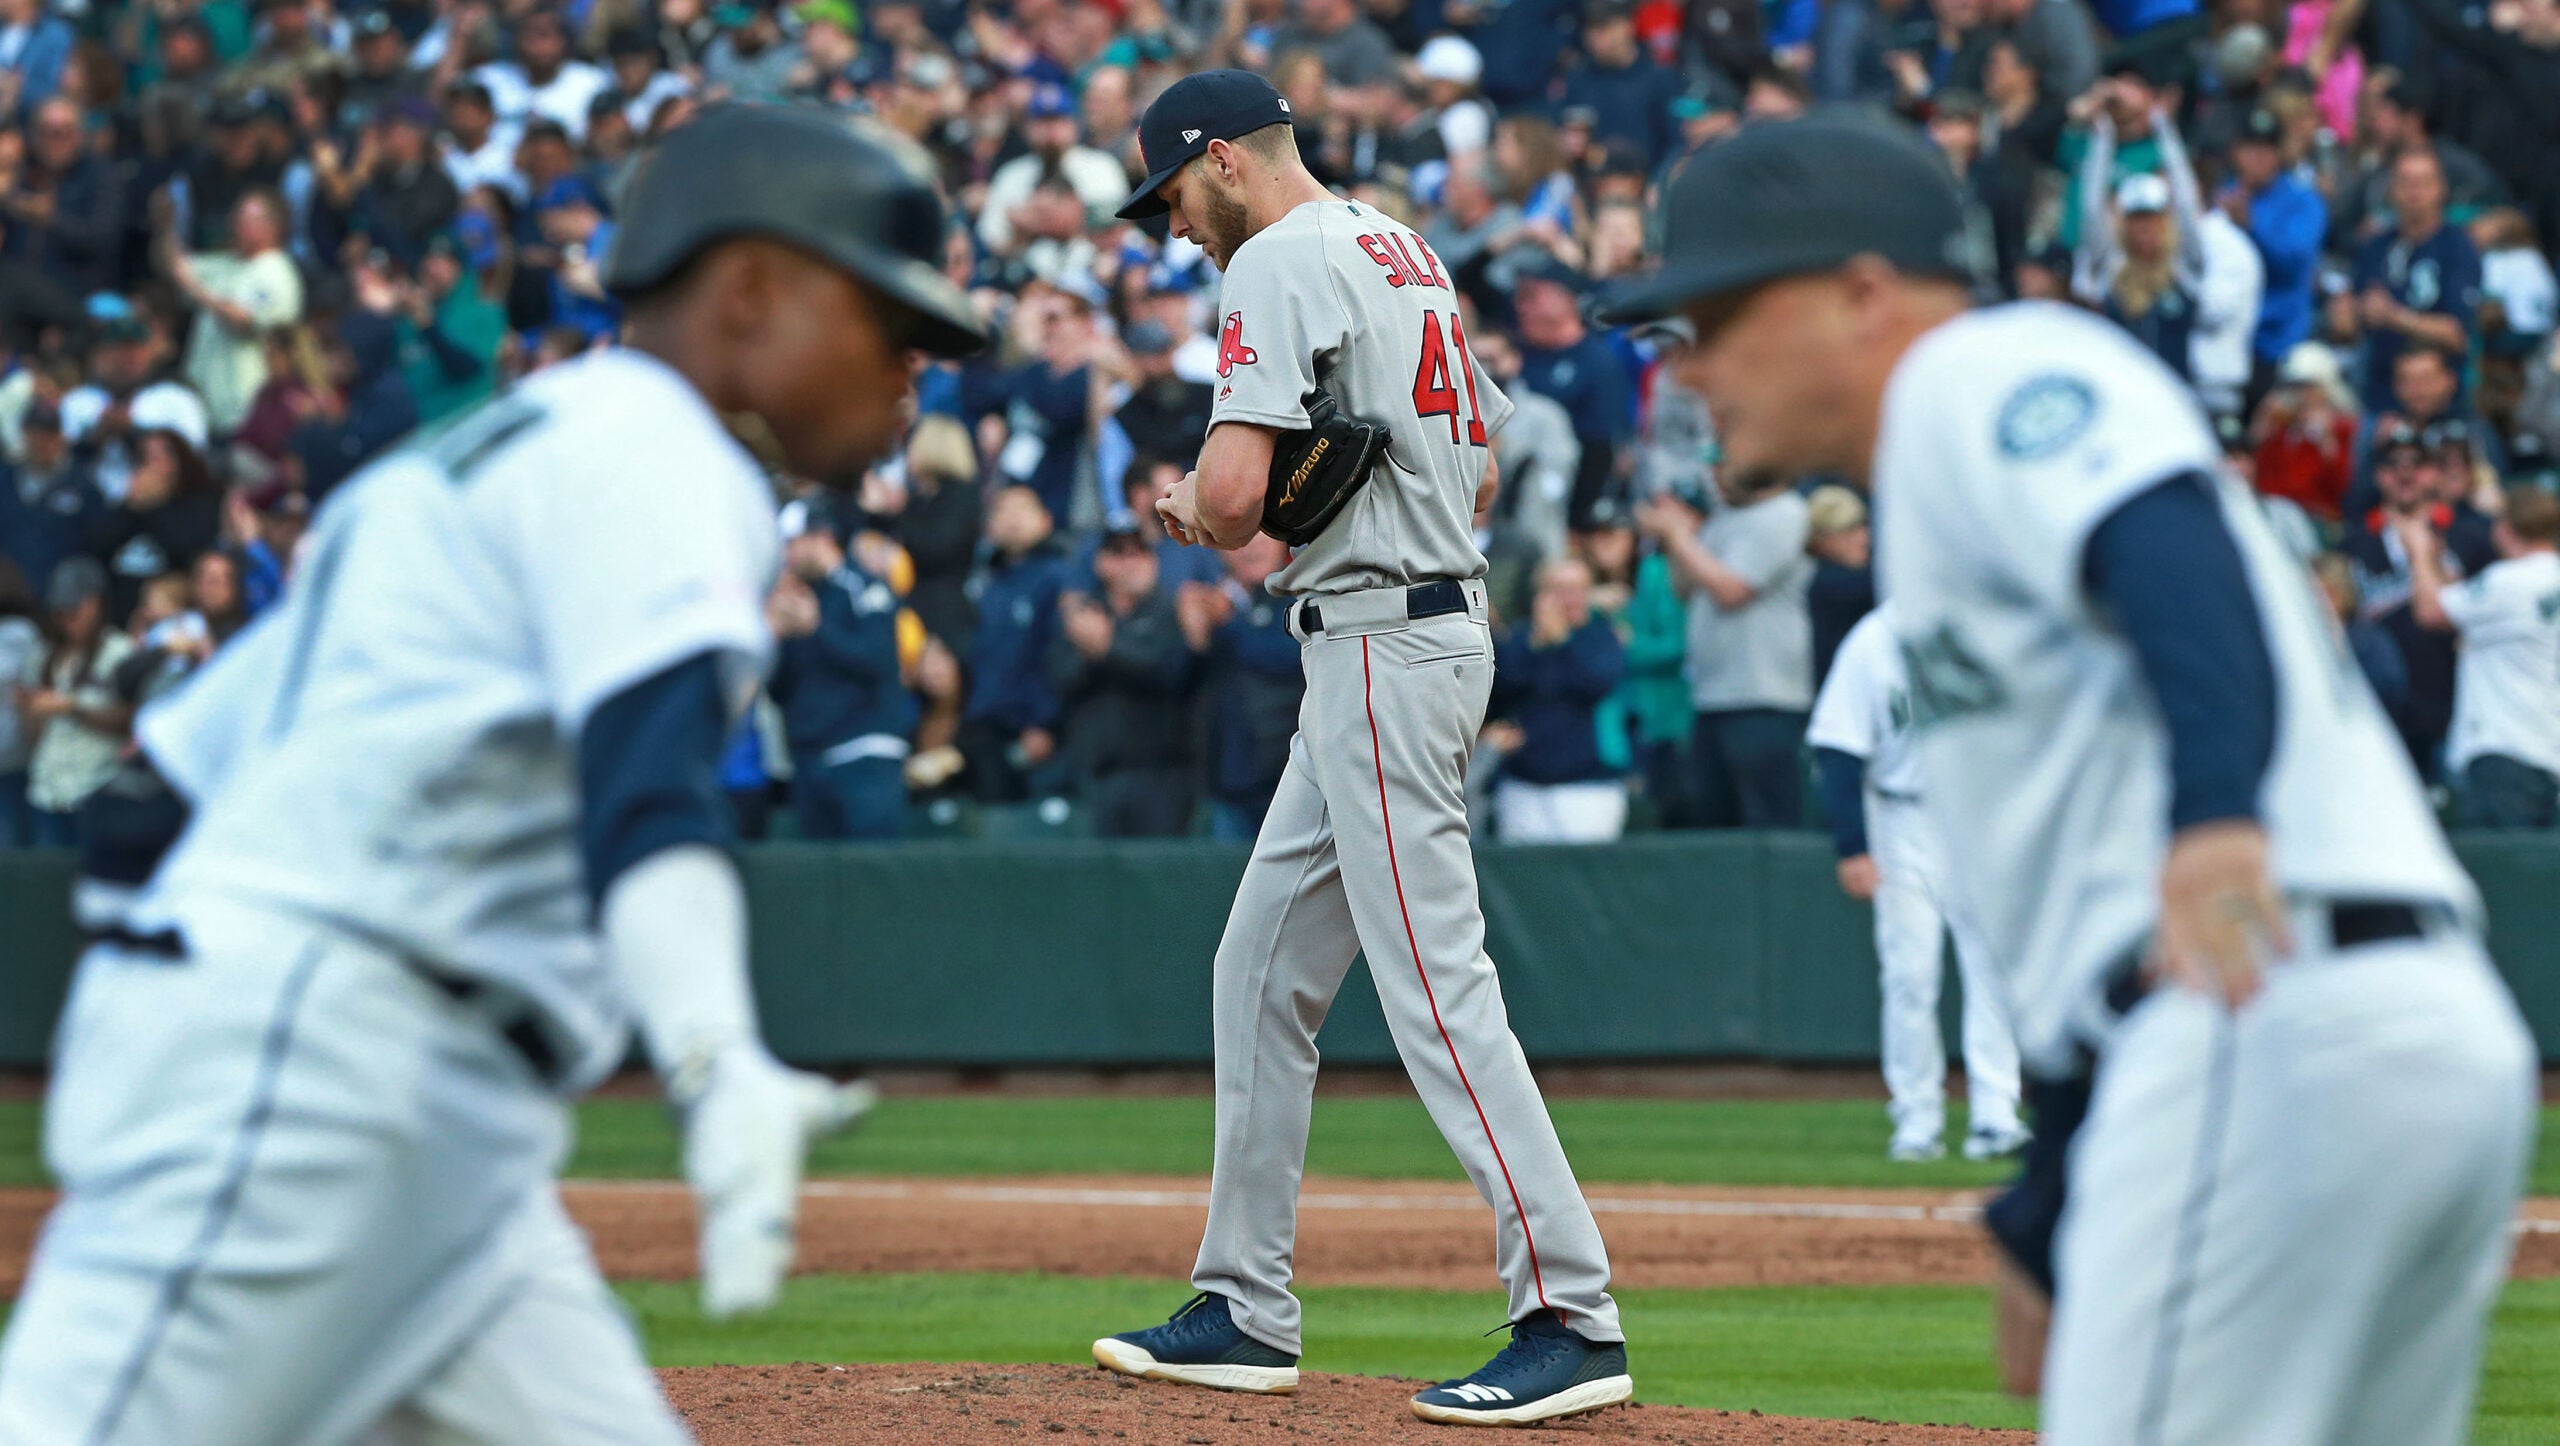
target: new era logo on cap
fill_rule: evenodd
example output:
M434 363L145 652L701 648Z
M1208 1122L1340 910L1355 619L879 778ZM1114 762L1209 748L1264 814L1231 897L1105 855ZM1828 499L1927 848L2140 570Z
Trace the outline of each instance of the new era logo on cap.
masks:
M1197 142L1203 133L1198 129L1192 128L1182 131L1183 140L1187 143Z

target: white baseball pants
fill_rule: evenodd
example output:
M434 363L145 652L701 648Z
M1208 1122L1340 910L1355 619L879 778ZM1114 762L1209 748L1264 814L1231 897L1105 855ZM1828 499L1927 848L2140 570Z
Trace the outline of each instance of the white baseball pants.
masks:
M2158 991L2124 1018L2102 1055L2090 1116L2071 1149L2068 1203L2057 1237L2058 1302L2045 1373L2042 1440L2055 1446L2449 1446L2466 1439L2489 1312L2504 1278L2535 1125L2537 1084L2532 1045L2512 1002L2475 942L2456 934L2332 951L2320 921L2296 922L2298 958L2270 969L2263 993L2235 1015L2195 993Z
M551 1183L568 1141L568 1111L488 1022L389 955L307 922L252 908L210 906L192 911L183 960L98 948L83 959L62 1027L46 1122L48 1160L65 1192L46 1225L0 1357L0 1446L342 1446L349 1442L570 1446L674 1446L688 1440Z
M1941 851L1919 805L1883 797L1871 790L1865 795L1869 845L1879 875L1874 912L1882 1001L1882 1060L1896 1139L1937 1138L1944 1130L1947 1057L1938 1016L1945 944L1952 933L1963 994L1962 1041L1972 1127L2008 1131L2019 1126L2020 1070L2018 1047L1987 947L1959 909L1947 907Z

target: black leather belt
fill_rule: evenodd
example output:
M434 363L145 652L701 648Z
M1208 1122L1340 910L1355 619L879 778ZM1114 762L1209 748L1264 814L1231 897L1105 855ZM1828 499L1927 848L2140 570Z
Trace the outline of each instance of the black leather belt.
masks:
M496 992L484 982L439 973L409 960L411 969L457 1003L482 1014L545 1084L557 1083L562 1062L558 1052L541 1028L537 1015L528 1007L504 1022L486 1005ZM172 928L143 933L120 923L89 933L90 943L173 964L185 962L189 956L184 936Z
M557 1051L541 1028L537 1016L529 1007L516 1014L511 1020L503 1022L485 1006L498 991L479 981L440 974L412 965L420 975L459 1004L483 1015L545 1085L558 1082L562 1062Z
M2385 901L2336 901L2329 905L2329 945L2334 951L2425 936L2433 928L2451 923L2455 914L2443 905ZM2121 1017L2151 993L2152 983L2138 956L2118 968L2104 995L2108 1010Z
M1407 619L1418 620L1467 611L1467 602L1461 582L1450 579L1438 579L1410 585L1406 590ZM1298 630L1310 635L1323 631L1324 626L1319 601L1311 599L1300 604L1297 611Z

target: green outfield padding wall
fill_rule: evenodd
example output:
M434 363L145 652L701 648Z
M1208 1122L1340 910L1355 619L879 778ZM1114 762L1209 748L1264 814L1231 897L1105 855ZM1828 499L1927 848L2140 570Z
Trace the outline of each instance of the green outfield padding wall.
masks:
M785 1058L812 1064L1021 1066L1205 1065L1209 1057L1210 968L1244 851L1192 842L996 844L974 841L878 849L772 844L747 855L759 995L770 1040ZM1816 835L1652 835L1607 848L1484 848L1478 854L1490 949L1500 966L1515 1029L1532 1057L1546 1061L1748 1058L1824 1063L1873 1059L1877 1048L1876 993L1867 911L1837 893L1826 842ZM0 1067L39 1066L77 942L64 914L69 863L58 855L0 855ZM2560 840L2476 838L2460 850L2490 901L2493 946L2549 1057L2560 1058ZM1364 974L1355 970L1320 1038L1328 1060L1388 1063L1395 1055Z

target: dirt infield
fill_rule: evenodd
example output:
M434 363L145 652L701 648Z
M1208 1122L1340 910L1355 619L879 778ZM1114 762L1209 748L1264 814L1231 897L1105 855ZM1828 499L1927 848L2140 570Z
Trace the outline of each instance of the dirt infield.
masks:
M1034 1272L1086 1276L1187 1278L1205 1216L1205 1183L1192 1178L1042 1177L1016 1180L841 1179L812 1182L804 1199L800 1270L806 1273ZM1969 1195L1940 1191L1818 1191L1596 1185L1589 1195L1609 1243L1616 1283L1628 1287L1973 1283L1988 1279L1991 1256ZM1354 1181L1310 1179L1302 1197L1298 1276L1307 1283L1442 1289L1482 1288L1491 1285L1492 1215L1467 1188L1443 1182ZM673 1182L573 1182L563 1188L570 1210L591 1235L602 1268L613 1279L683 1279L694 1272L694 1217L689 1195ZM0 1297L16 1293L49 1193L0 1189ZM2528 1277L2560 1276L2560 1198L2528 1203L2513 1273Z
M1296 1397L1247 1397L1133 1380L1073 1366L968 1367L796 1365L675 1370L662 1373L669 1392L706 1446L901 1446L990 1446L994 1443L1093 1441L1228 1446L1232 1443L1358 1442L1363 1446L1452 1446L1468 1434L1419 1422L1409 1414L1405 1399L1425 1382L1308 1373ZM2032 1442L2031 1432L1799 1419L1637 1404L1547 1428L1547 1439L1691 1446L1959 1446Z
M1403 1403L1417 1383L1311 1374L1295 1399L1248 1398L1131 1381L1079 1366L805 1365L667 1370L667 1389L707 1446L1094 1441L1210 1446L1292 1442L1453 1442L1451 1432L1412 1420ZM1178 1178L1046 1177L1015 1180L836 1179L812 1182L803 1203L800 1270L811 1273L989 1271L1185 1279L1206 1211L1205 1181ZM1628 1287L1970 1283L1986 1280L1990 1259L1970 1196L1940 1191L1815 1191L1596 1186L1589 1196L1609 1241L1617 1284ZM1468 1190L1448 1183L1310 1180L1302 1197L1299 1278L1309 1283L1458 1289L1491 1287L1492 1215ZM1927 1446L2032 1440L2030 1433L1787 1418L1637 1405L1555 1428L1558 1439L1713 1446ZM694 1215L688 1195L674 1182L575 1182L563 1190L609 1277L687 1279L694 1271ZM0 1299L16 1294L48 1193L0 1189ZM2518 1275L2560 1276L2560 1200L2533 1200L2519 1232Z
M1205 1219L1205 1183L1191 1178L1059 1177L1021 1180L849 1180L818 1182L804 1199L801 1267L816 1272L1024 1271L1085 1276L1188 1277ZM1592 1191L1620 1286L1690 1287L1971 1282L1988 1279L1990 1256L1967 1196L1945 1192L1814 1192L1614 1186ZM1310 1179L1302 1195L1297 1274L1305 1283L1443 1289L1492 1286L1493 1215L1464 1184L1335 1180ZM690 1203L679 1186L595 1184L569 1186L567 1203L594 1238L607 1274L627 1278L685 1278L693 1271Z

